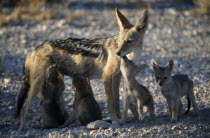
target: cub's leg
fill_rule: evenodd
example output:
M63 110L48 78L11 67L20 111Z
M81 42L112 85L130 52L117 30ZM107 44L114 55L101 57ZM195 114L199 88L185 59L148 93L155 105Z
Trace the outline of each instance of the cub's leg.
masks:
M177 119L179 107L179 100L178 99L174 99L174 105L172 109L172 121L176 121Z
M155 115L154 111L155 109L154 108L154 104L152 96L151 96L148 98L147 105L150 112L150 115L151 119L155 119Z
M138 113L139 115L139 120L143 120L144 119L143 112L143 102L142 99L141 101L139 97L137 100Z
M121 122L123 124L126 122L128 114L129 104L129 98L128 100L127 96L125 96L123 106L123 110Z
M131 103L129 105L131 111L134 116L134 119L138 119L139 118L137 108L137 106Z
M188 94L188 96L190 100L192 103L193 109L195 114L199 113L198 112L198 108L196 103L195 98L193 91L193 88L191 88Z

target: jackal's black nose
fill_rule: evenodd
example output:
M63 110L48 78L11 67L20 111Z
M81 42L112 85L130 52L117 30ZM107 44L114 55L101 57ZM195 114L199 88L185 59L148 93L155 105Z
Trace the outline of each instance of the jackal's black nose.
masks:
M119 52L116 53L119 57L121 54L120 50Z

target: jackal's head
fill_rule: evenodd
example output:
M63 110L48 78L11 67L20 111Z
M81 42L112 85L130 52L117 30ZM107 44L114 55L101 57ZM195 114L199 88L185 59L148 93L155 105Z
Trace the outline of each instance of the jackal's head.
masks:
M54 65L52 65L48 67L46 73L46 82L52 85L58 85L59 82L63 82L64 80L63 75L60 73L59 72L56 66Z
M163 86L165 84L170 81L171 77L171 75L173 68L173 60L170 60L165 67L163 67L159 66L157 62L154 60L151 61L154 71L156 80L156 82L157 82L159 86Z
M118 44L117 55L122 57L133 52L140 51L142 48L143 42L143 38L148 26L148 22L149 18L148 10L145 10L142 15L137 21L135 25L130 24L130 23L122 13L116 8L116 14L118 22L118 24L120 28Z
M137 74L141 71L143 70L146 65L146 64L137 65L126 57L125 55L121 60L120 69L123 76L129 79L131 79L137 75L135 74Z

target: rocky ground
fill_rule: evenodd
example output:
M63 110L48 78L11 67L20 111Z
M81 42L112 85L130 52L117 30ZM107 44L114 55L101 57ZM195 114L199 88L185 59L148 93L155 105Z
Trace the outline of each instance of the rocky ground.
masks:
M107 129L90 130L76 122L68 127L61 129L39 129L39 122L32 119L28 119L28 126L26 130L18 133L18 128L13 117L15 101L15 97L20 86L22 73L22 68L25 57L27 53L39 45L45 40L64 39L71 37L86 38L91 38L106 37L112 35L117 34L119 30L113 7L102 7L96 3L93 7L87 8L87 5L76 3L70 7L71 19L66 19L65 12L61 13L58 19L33 22L12 23L8 25L0 27L0 53L3 57L4 71L0 77L0 137L79 137L131 137L129 136L139 137L210 137L210 51L210 17L206 15L193 14L187 9L196 7L191 5L174 6L167 2L158 7L152 6L150 10L150 18L149 27L146 33L144 41L144 47L141 55L137 63L145 63L149 66L137 76L138 80L149 89L154 98L155 106L155 112L157 116L155 121L149 120L148 112L145 107L145 121L132 120L131 113L126 124L122 126L112 126ZM163 65L166 64L169 59L173 59L175 63L174 73L186 73L192 78L195 84L194 90L199 109L199 116L194 116L192 111L187 115L181 114L177 122L173 123L169 121L166 101L160 93L160 89L156 84L150 63L151 59L154 59ZM101 80L92 80L91 82L96 100L98 101L103 112L103 117L107 118L108 114L103 83ZM129 19L133 24L145 8L132 5L127 6L120 3L120 9ZM71 78L65 77L66 88L65 95L66 104L71 107L74 98L74 94L71 88ZM40 112L39 106L37 104L38 99L36 99L30 109L29 113L36 114ZM183 98L184 107L186 107L186 100ZM112 5L116 6L119 4L115 3ZM122 106L122 96L120 101ZM122 85L120 90L122 91Z

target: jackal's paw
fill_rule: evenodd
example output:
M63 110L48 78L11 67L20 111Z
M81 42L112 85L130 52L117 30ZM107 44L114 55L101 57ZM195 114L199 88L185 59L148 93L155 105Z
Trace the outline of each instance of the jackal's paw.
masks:
M139 117L139 121L143 121L144 119L143 115L142 117Z

